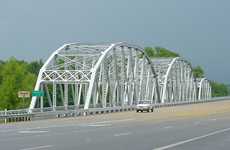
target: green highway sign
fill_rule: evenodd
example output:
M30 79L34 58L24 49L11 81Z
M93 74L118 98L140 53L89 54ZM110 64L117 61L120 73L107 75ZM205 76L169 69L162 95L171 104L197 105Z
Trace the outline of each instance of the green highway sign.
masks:
M33 91L32 94L32 96L35 96L40 97L44 96L44 92L42 91Z

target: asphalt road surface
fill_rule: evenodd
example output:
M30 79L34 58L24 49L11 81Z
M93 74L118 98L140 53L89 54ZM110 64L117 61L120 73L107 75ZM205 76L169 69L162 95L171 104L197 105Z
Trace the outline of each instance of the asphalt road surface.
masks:
M15 123L4 125L0 125L0 150L92 150L167 150L165 149L174 150L229 150L230 148L230 101L224 101L205 104L198 104L194 105L163 108L152 113L146 113L126 112L109 114L75 118L47 120L21 123Z

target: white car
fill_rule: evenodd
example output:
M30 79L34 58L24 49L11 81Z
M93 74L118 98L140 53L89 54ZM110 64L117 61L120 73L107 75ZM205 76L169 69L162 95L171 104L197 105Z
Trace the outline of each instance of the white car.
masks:
M141 112L145 111L149 112L152 111L153 113L154 108L151 101L139 101L136 106L136 112L142 111Z

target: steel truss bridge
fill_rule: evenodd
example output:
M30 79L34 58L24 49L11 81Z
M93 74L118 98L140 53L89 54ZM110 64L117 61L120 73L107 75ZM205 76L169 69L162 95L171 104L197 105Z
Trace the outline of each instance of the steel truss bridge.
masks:
M76 43L64 45L55 51L51 55L40 70L34 91L44 91L45 93L44 97L33 97L29 108L32 112L35 108L40 108L41 110L46 107L50 108L54 111L61 107L65 110L67 110L71 108L87 110L91 108L124 107L135 105L138 101L150 100L155 104L160 104L182 102L191 102L207 100L211 98L211 87L209 81L205 78L199 79L195 79L192 72L192 68L190 63L181 57L173 58L157 58L151 59L147 56L142 48L138 46L125 43L102 44L88 44Z

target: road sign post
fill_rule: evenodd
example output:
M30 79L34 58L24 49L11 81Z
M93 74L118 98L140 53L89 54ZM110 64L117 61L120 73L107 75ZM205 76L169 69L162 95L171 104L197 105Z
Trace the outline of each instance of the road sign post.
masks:
M44 106L43 102L43 98L44 94L43 90L39 91L34 91L32 92L32 96L39 97L40 97L40 109L42 113L43 111L43 104Z
M4 113L5 117L4 122L6 125L7 121L7 110L6 108L4 112L6 113Z
M25 105L25 98L30 98L30 92L28 91L20 91L18 92L18 96L20 99L21 97L23 101L23 105Z

